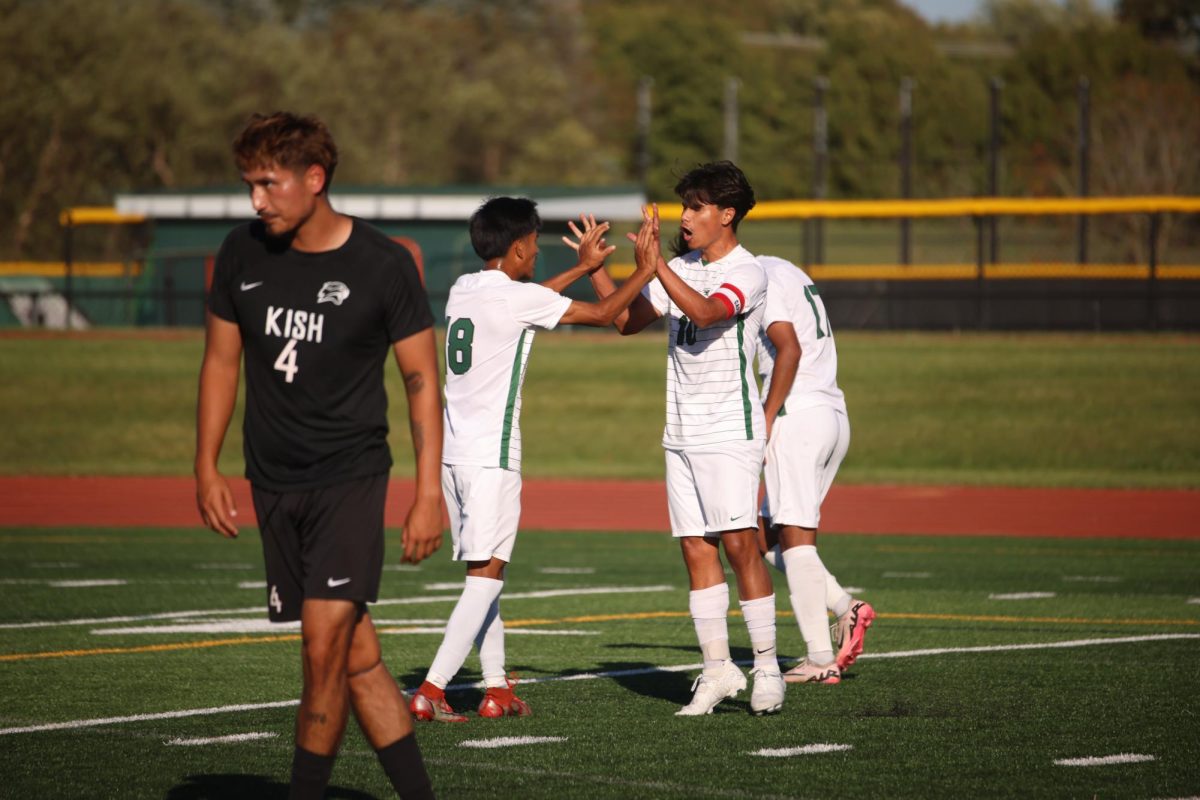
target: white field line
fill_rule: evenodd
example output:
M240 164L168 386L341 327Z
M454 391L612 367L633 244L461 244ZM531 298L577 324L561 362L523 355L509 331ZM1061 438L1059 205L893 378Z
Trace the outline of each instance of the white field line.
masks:
M1017 651L1028 650L1072 648L1101 645L1184 639L1200 639L1200 634L1162 634L1139 636L1072 640L1048 643L1037 643L948 648L937 648L918 650L883 652L865 652L859 655L859 659L880 658L902 658L934 655Z
M237 588L242 589L265 589L267 585L266 581L242 581L237 584Z
M557 736L517 736L515 737L499 737L475 740L466 740L459 743L460 747L483 749L491 749L533 744L553 743L567 741L569 737Z
M505 635L513 634L517 635L568 636L590 636L599 635L600 631L559 629L530 629L505 627L504 631ZM387 628L379 628L377 633L392 635L427 634L435 634L440 635L445 633L445 626L437 627Z
M863 653L858 658L897 658L962 653L1003 652L1017 650L1039 650L1174 640L1199 640L1200 634L1178 633L1112 638L959 648L950 648L878 653ZM273 702L165 712L108 718L71 721L0 729L0 736L44 731L85 728L116 724L179 718L294 706L299 704L298 699ZM688 664L652 667L526 679L521 680L522 685L561 681L586 680L649 674L660 672L673 673L701 670L703 663ZM467 684L452 684L446 687L447 691L483 688L482 682ZM736 662L747 666L752 661Z
M885 572L881 574L883 578L921 579L927 579L932 577L932 572Z
M5 579L0 581L0 585L43 585L58 588L88 588L110 586L120 586L127 585L128 581L121 579Z
M820 743L788 748L766 748L749 752L748 755L766 757L791 757L801 755L823 754L832 752L847 751L853 749L853 745Z
M542 574L555 575L587 575L595 573L595 568L589 567L580 567L576 568L566 567L542 567L537 571Z
M213 744L235 743L247 741L274 738L279 734L272 732L251 732L253 733L234 734L214 737L196 738L175 738L164 743L170 746L197 746Z
M427 591L449 591L460 590L464 587L464 582L461 581L457 582L452 582L430 583L424 585L424 589Z
M1193 597L1186 600L1187 604L1200 605L1200 597Z
M1106 583L1116 583L1121 582L1124 578L1117 576L1108 576L1098 575L1094 576L1078 575L1066 575L1061 578L1065 582L1083 582Z
M1053 763L1059 766L1100 766L1137 763L1155 761L1156 757L1151 755L1122 753L1108 756L1088 757L1064 759L1057 759Z
M76 625L100 625L131 622L140 622L161 619L167 620L195 617L209 617L222 615L261 614L266 610L261 605L238 609L216 609L167 612L146 615L45 621L17 623L0 623L0 630L40 628ZM567 589L505 594L503 600L538 599L566 596L662 592L675 591L677 587L670 585L653 585L628 587L582 587ZM372 604L372 608L396 605L411 605L458 601L460 594L384 599Z
M1040 599L1048 599L1056 597L1056 593L1052 592L1025 592L1021 593L989 594L988 599L995 600L1017 600Z

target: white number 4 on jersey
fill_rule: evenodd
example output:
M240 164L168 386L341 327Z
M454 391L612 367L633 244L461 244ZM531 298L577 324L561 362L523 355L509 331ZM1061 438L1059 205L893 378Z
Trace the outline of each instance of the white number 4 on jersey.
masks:
M287 383L293 383L295 375L298 371L296 350L297 340L293 338L289 340L280 353L274 363L274 369L285 373L285 379Z

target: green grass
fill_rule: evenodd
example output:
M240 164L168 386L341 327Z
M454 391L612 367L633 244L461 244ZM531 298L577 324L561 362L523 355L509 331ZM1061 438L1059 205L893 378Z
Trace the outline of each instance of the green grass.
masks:
M850 408L852 443L838 481L1129 487L1200 487L1200 339L1193 336L876 334L849 332L839 334L840 379ZM0 474L187 475L192 469L196 380L203 342L199 331L176 334L102 334L90 337L0 338L0 408L9 424L0 440ZM565 332L537 336L523 398L524 473L529 477L661 478L665 348L661 331L631 337ZM393 447L399 476L412 473L403 395L395 366L387 365ZM223 452L223 466L232 475L242 471L239 409Z
M672 714L686 700L699 656L686 607L686 581L676 545L664 534L523 533L508 578L504 611L508 626L552 635L508 634L508 666L527 681L520 694L535 708L531 718L420 726L418 736L440 797L551 798L872 797L1183 797L1200 792L1199 639L1160 637L1200 634L1200 606L1189 604L1200 584L1200 542L843 536L825 538L823 553L830 570L878 609L867 652L839 687L791 686L780 716L752 718L744 697L725 703L709 718L680 719ZM0 637L0 729L293 700L300 688L297 641L267 641L267 633L153 633L153 627L184 622L262 620L263 589L238 585L261 580L259 544L252 529L232 543L198 530L10 530L0 531L1 624L51 622L195 611L193 617L7 628ZM280 797L291 754L292 705L0 735L1 794L9 797L112 798ZM428 583L461 582L462 572L442 551L415 572L386 571L381 596L385 600L440 596L433 603L376 605L373 614L381 629L434 626L448 615L457 591L425 589ZM334 774L332 798L391 797L368 745L352 725ZM389 668L409 688L420 682L441 638L433 632L381 636ZM456 706L472 710L479 700L477 659L471 655L448 696ZM1151 754L1153 762L1084 768L1055 766L1053 760L1119 753ZM467 749L463 742L499 736L564 737L564 741L494 750ZM852 750L768 759L747 753L819 743L849 745ZM171 746L173 739L269 733L273 738L200 746ZM780 617L780 650L786 657L804 654L791 614ZM741 618L730 617L734 658L751 657ZM50 584L65 580L127 580L127 584L70 589ZM1053 643L1141 636L1145 641L1053 648ZM1054 599L1002 601L990 594L1054 591ZM635 593L581 594L585 587L669 587ZM627 674L565 682L563 676L614 671ZM593 569L592 574L547 574L544 567ZM553 599L511 596L547 590L566 591ZM775 575L780 611L787 610L785 584ZM905 651L948 647L960 651L902 656ZM1015 644L1034 649L963 652ZM142 628L143 632L102 634L116 627Z

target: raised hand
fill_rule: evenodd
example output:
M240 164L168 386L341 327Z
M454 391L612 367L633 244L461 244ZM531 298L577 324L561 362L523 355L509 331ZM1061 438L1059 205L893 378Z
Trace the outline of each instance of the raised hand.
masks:
M596 222L594 215L580 214L581 229L572 221L568 221L568 225L576 239L564 236L561 241L577 252L580 264L586 267L589 273L593 272L603 266L604 262L617 248L608 244L604 237L610 228L609 222Z

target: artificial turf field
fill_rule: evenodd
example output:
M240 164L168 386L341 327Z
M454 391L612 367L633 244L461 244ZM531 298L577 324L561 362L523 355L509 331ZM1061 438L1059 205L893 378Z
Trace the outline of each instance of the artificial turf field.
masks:
M743 695L704 718L675 718L700 667L678 548L666 534L611 534L522 532L503 597L509 663L535 713L529 718L421 725L417 733L439 796L514 798L1091 797L1158 798L1200 796L1200 541L824 536L821 549L829 569L879 612L862 657L838 686L791 686L781 715L753 718ZM286 796L293 714L300 687L297 631L266 624L258 534L249 528L233 543L199 529L7 529L0 531L0 796L18 798L269 798ZM463 576L442 550L417 568L388 568L374 613L390 669L405 686L415 688L432 658ZM364 798L393 796L368 746L351 722L329 797ZM782 655L804 655L781 575L776 575ZM481 696L474 654L447 696L456 707L473 711ZM739 616L730 616L734 658L749 661L748 640ZM1077 766L1056 761L1113 757L1119 762Z

